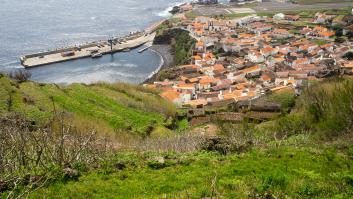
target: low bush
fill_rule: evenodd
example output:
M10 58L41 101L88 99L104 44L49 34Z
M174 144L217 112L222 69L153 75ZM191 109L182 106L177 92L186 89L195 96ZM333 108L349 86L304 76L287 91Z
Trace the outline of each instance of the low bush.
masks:
M285 116L284 116L277 119L274 123L274 129L273 129L277 134L278 138L284 139L289 137L289 136L301 134L306 132L309 131L309 127L303 115L299 114L290 114Z
M286 112L287 111L295 106L295 95L294 91L290 90L289 91L285 91L271 94L267 96L266 97L267 100L271 102L275 102L281 104L281 106L282 110Z
M342 57L348 60L353 60L353 52L348 52Z

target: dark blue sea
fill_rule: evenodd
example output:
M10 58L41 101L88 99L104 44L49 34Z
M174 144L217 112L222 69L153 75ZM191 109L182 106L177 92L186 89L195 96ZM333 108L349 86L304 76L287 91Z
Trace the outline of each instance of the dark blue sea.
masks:
M187 0L0 0L0 71L6 72L22 68L19 61L21 55L40 52L61 47L99 40L104 40L114 36L123 36L132 31L141 30L162 19L168 17L168 8ZM40 82L67 83L73 83L77 82L90 83L98 81L140 83L159 67L161 60L159 55L149 50L141 54L136 49L130 52L118 53L97 59L88 58L69 62L50 65L29 69L33 80Z

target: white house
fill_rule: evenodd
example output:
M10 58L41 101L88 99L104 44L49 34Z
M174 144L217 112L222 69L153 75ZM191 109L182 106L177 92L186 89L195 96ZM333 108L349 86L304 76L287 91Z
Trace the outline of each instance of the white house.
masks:
M256 63L260 63L265 61L265 58L260 52L254 51L250 52L249 53L247 56L247 59L252 62Z
M284 20L285 19L285 15L283 13L279 13L275 15L274 14L273 19L278 20Z

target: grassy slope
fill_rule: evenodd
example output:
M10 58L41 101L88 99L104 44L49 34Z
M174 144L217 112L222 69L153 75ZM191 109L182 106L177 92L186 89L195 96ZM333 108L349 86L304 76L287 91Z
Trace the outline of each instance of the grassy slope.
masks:
M346 105L352 105L353 83L352 78L328 80L315 85L298 99L294 112L278 119L257 125L253 128L249 127L254 140L263 143L244 153L223 156L216 153L200 152L181 154L121 153L104 164L100 169L85 173L79 180L66 183L60 182L53 184L34 193L31 197L47 196L51 198L157 198L165 197L194 198L217 196L228 198L244 198L269 195L278 197L305 198L353 198L353 151L350 125L353 112ZM288 96L272 95L270 99L288 104ZM168 157L162 168L154 161L150 161L157 156ZM115 169L116 163L123 163L128 167L121 171ZM347 131L340 131L336 124L347 127ZM317 120L309 119L319 113ZM229 130L241 128L235 126Z
M46 196L50 198L162 198L168 196L168 198L198 198L214 196L223 196L227 198L246 198L255 194L263 195L268 192L276 196L290 196L294 198L321 198L328 197L346 198L353 195L353 171L350 167L353 163L352 156L350 158L344 153L340 154L321 146L322 147L297 149L293 147L282 147L265 150L253 150L245 154L224 156L212 153L180 154L168 155L173 158L168 160L165 168L156 169L150 166L149 156L127 155L117 157L119 162L123 161L132 163L127 169L120 171L114 170L113 165L100 172L91 173L82 177L78 181L65 184L58 183L37 192L30 197L35 198Z
M88 123L95 123L104 124L117 131L129 131L144 134L150 127L163 126L166 116L173 116L175 112L173 105L169 104L153 93L140 87L122 84L111 85L101 84L88 86L80 84L74 84L66 87L52 84L40 84L29 82L19 84L6 78L0 78L0 114L5 114L11 111L19 112L38 123L45 123L53 114L54 106L59 111L67 111L75 114L76 118L80 118L84 120ZM13 100L9 104L9 98Z

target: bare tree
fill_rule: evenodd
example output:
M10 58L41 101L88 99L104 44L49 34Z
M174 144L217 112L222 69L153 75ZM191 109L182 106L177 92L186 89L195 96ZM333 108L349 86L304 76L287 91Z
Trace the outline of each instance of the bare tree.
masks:
M95 129L88 129L87 132L80 132L71 124L65 121L70 121L67 114L61 113L53 118L45 127L41 128L37 127L31 122L18 115L14 114L0 119L0 183L4 184L2 189L0 184L0 191L4 191L1 189L14 190L20 185L25 187L20 195L29 193L39 186L43 186L50 177L50 165L56 165L60 168L71 168L76 163L80 163L90 165L99 163L112 148L110 144L105 139L98 137ZM33 170L49 171L43 176L33 176ZM10 192L8 198L14 198L14 192Z

